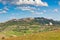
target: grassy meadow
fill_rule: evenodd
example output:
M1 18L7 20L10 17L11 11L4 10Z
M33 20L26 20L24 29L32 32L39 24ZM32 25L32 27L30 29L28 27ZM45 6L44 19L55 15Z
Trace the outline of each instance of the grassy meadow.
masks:
M23 35L18 37L11 37L3 40L60 40L60 30L55 30L55 31L43 32L39 33L35 33L27 35Z

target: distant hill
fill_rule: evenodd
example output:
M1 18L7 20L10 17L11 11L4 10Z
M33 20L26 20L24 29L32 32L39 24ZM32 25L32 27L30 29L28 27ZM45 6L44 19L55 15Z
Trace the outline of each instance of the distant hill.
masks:
M3 33L5 32L5 34L11 34L19 35L21 33L22 34L27 33L25 34L31 33L42 32L49 31L56 30L60 29L60 21L56 21L54 20L41 17L36 17L34 18L27 18L17 19L13 19L8 21L4 23L0 23L0 32L4 32ZM8 33L8 32L9 32L10 33ZM17 32L17 33L16 34L16 32Z

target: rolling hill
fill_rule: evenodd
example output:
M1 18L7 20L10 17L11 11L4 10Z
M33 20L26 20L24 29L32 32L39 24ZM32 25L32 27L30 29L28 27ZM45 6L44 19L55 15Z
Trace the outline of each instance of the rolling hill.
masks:
M59 30L60 28L60 21L56 21L54 20L41 17L36 17L34 18L27 18L17 19L13 19L3 23L0 23L0 34L2 34L6 36L10 36L9 37L13 35L20 36L21 35L34 33L45 32L56 30Z

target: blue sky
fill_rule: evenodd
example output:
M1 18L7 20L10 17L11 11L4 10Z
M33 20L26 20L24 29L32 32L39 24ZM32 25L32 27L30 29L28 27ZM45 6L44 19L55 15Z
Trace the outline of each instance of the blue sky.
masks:
M14 1L10 0L0 0L0 22L4 22L12 19L17 19L31 17L44 17L50 19L59 20L60 22L60 0L37 0L36 3L31 1L32 2L28 1L30 2L22 2L21 4L20 0L12 0ZM40 2L39 3L39 1L40 1Z

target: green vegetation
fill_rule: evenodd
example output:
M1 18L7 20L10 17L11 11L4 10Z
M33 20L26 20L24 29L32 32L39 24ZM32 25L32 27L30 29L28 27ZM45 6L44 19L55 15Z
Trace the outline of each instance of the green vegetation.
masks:
M28 35L17 37L12 37L4 40L60 40L60 30L55 30L55 31L43 32L39 33L35 33Z
M36 17L38 18L27 18L19 19L15 19L8 21L4 23L0 23L0 34L7 36L5 37L10 37L14 35L17 36L25 35L35 33L46 32L55 30L59 30L60 28L60 21L55 21L51 19L47 19L42 17L43 18Z

